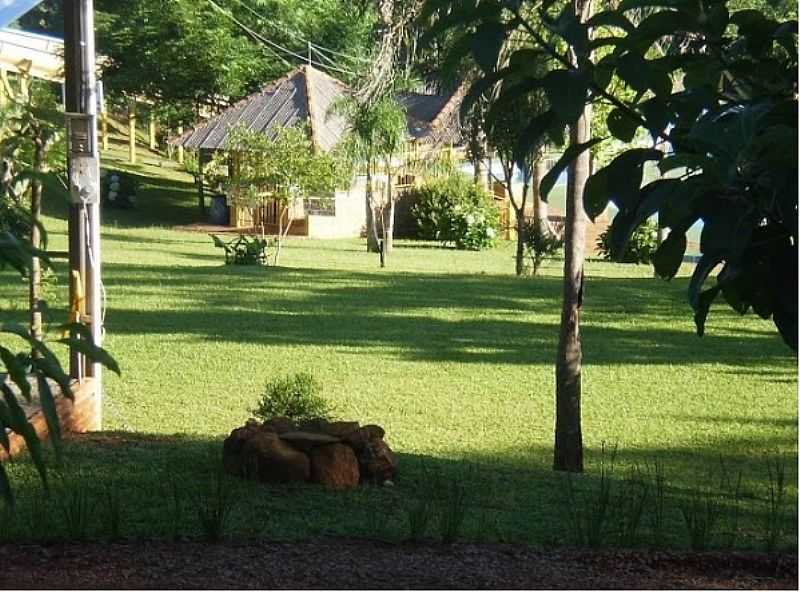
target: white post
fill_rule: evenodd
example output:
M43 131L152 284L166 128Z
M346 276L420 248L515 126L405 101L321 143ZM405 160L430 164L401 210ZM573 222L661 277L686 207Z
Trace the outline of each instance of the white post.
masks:
M101 346L103 337L102 316L99 180L100 164L98 140L98 117L93 0L65 0L65 70L68 120L72 121L68 143L72 203L70 217L70 237L71 265L85 269L85 273L79 274L85 290L86 309L91 319L90 330L95 345ZM102 422L102 370L100 364L92 362L87 374L93 378L95 391L93 417L89 429L100 429Z
M95 198L89 206L89 227L87 231L90 241L89 250L90 268L87 304L92 321L91 326L92 337L96 346L101 347L103 340L103 318L101 252L100 211L100 190L99 186L100 160L97 127L97 97L94 13L93 0L81 0L85 16L81 32L85 50L83 54L82 72L86 91L86 112L91 118L90 132L93 136L92 141L96 183L94 188ZM92 365L92 376L95 382L98 427L102 426L102 366L94 361Z

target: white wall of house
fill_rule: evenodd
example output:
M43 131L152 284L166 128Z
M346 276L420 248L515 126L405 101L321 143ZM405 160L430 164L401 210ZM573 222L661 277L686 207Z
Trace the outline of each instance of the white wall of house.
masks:
M335 196L335 215L308 214L308 236L312 238L348 238L357 237L361 235L365 226L366 219L365 198L366 183L362 178L358 178L347 191L336 191Z

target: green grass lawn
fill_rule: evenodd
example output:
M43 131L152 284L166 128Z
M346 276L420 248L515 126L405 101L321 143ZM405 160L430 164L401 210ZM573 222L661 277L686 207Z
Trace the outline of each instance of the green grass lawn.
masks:
M409 515L422 513L434 480L464 486L469 502L462 539L519 541L541 546L572 544L566 478L552 472L554 368L559 318L561 261L549 261L538 278L513 278L513 249L508 243L484 253L460 252L402 241L384 271L358 240L333 241L291 240L279 268L227 268L208 236L170 230L172 225L197 221L191 180L172 169L144 164L137 171L145 176L137 212L105 212L103 255L107 294L106 345L123 367L123 377L107 376L104 426L115 434L84 439L68 446L66 483L82 475L95 503L89 536L103 536L107 483L123 497L122 535L143 537L199 534L197 507L205 497L224 436L247 419L267 379L306 369L320 380L339 417L384 425L390 445L400 454L401 469L394 487L371 487L348 493L329 493L316 486L272 486L232 483L237 501L231 517L230 535L292 540L321 535L365 536L399 540L409 535ZM769 465L785 460L787 507L780 547L797 549L797 362L769 324L749 315L742 319L721 305L712 309L705 338L696 337L685 294L688 268L671 284L653 279L650 267L588 263L583 324L583 424L588 472L573 479L581 500L599 487L601 449L617 446L612 495L622 493L631 470L661 465L668 482L663 545L682 548L689 544L680 507L703 491L730 491L741 473L739 502L725 497L711 546L763 548L768 518ZM40 487L24 457L10 468L21 498L16 514L5 514L6 536L42 538L66 536L70 532L59 509L43 522L34 518ZM6 273L0 291L1 319L24 318L25 285ZM655 495L650 491L637 543L606 536L601 544L653 544L657 534L652 524ZM53 321L64 318L66 302L64 268L57 266L59 283L50 288ZM66 245L63 211L53 206L48 219L53 249ZM75 486L61 496L67 509L75 499Z

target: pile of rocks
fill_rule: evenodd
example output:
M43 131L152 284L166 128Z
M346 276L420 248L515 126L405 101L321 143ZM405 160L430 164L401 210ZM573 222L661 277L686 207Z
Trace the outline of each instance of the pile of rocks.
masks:
M385 483L394 477L398 464L397 458L384 440L385 431L378 425L361 425L357 422L314 420L297 423L279 416L262 423L251 419L242 427L235 429L224 442L223 453L224 467L227 473L268 483L283 483L297 481L311 481L332 489L351 489L366 481L370 482Z

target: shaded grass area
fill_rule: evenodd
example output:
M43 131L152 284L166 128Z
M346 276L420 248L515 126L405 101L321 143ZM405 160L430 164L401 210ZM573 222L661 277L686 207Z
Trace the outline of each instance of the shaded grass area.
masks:
M105 211L103 234L107 306L107 345L123 367L123 378L107 377L104 421L111 434L79 439L68 446L68 471L82 473L102 508L108 482L124 496L122 535L141 537L200 536L197 507L215 469L224 435L246 420L267 379L289 372L310 371L320 380L339 417L381 424L402 461L395 487L371 487L351 493L330 493L313 486L269 486L231 482L237 501L229 527L231 535L296 540L318 535L368 536L398 540L410 536L409 518L429 496L433 480L463 484L469 498L461 539L528 542L543 547L573 543L563 477L551 471L555 350L558 336L561 261L549 261L538 278L513 278L513 247L507 243L484 253L466 253L401 240L384 272L359 241L290 240L280 268L226 268L206 235L172 231L168 226L194 221L194 189L185 176L146 169L138 211ZM662 464L670 489L662 545L683 548L689 541L680 507L699 489L725 490L724 483L742 476L738 503L723 500L724 515L711 545L762 549L770 514L767 463L786 458L788 515L780 546L796 548L797 364L768 323L715 306L703 340L696 336L685 296L688 267L674 283L652 279L650 268L589 262L584 317L584 436L587 447L587 473L573 482L587 496L597 488L602 444L619 446L613 483L621 483L634 466ZM26 459L10 467L22 499L16 519L5 530L17 537L64 537L64 521L56 510L48 527L25 518L37 504L39 485ZM25 286L5 273L0 288L2 319L24 319ZM62 320L66 313L65 281L50 286L52 319ZM63 213L52 207L48 224L54 249L65 244ZM650 500L638 545L652 545ZM105 536L103 511L96 511L88 536ZM423 536L437 537L436 518L431 518ZM734 505L740 509L736 536L731 537Z

